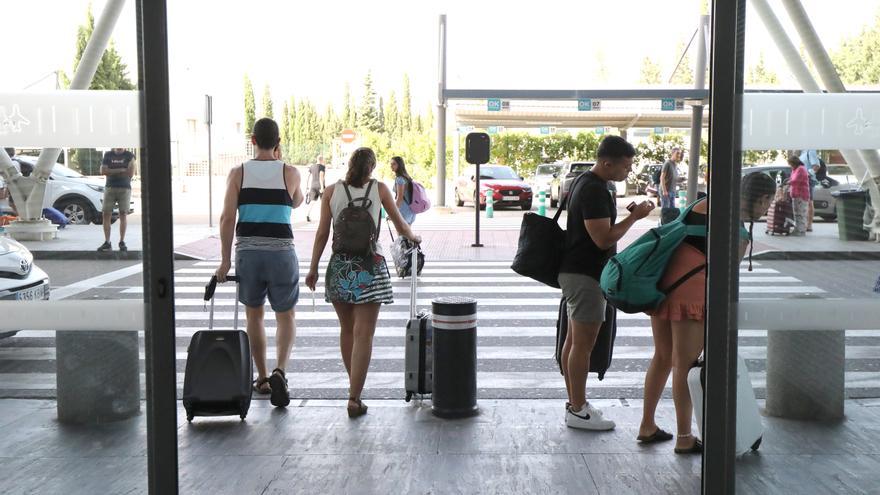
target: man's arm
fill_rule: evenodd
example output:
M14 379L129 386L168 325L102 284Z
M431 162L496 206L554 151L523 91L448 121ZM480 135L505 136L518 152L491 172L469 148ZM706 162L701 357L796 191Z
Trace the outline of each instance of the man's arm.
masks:
M325 182L325 169L323 166L322 169L319 174L320 189L323 191L326 187Z
M288 192L293 202L293 208L299 207L302 203L304 199L301 189L301 175L295 167L287 165L285 168L286 182L288 186Z
M242 171L240 165L232 169L228 175L226 192L224 200L224 205L221 214L219 227L221 244L221 262L227 264L231 263L232 240L234 236L234 232L237 213L237 205Z
M134 176L135 168L135 161L133 158L129 163L128 167L125 170L130 179Z
M648 201L646 201L634 207L631 213L619 223L612 225L610 217L593 219L585 219L584 224L588 234L599 248L603 250L611 249L627 232L634 224L638 220L646 217L654 208L654 204Z

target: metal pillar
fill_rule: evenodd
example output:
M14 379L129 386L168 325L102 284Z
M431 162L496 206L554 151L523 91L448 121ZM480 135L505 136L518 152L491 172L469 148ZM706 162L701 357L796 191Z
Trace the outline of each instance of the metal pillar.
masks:
M690 204L697 199L702 131L704 105L700 103L692 106L692 117L687 196L687 203ZM701 15L699 21L699 27L696 39L697 43L697 60L695 68L695 80L694 89L703 90L706 85L705 77L707 68L707 37L709 21L709 15Z
M142 196L144 261L143 274L145 313L145 357L148 476L150 495L173 495L178 493L177 415L176 344L174 297L173 222L168 221L172 215L172 189L169 106L167 16L167 0L138 0L137 5L138 55L141 96L142 142L144 162L142 169Z
M735 495L735 487L736 389L738 333L738 312L740 200L743 70L746 0L711 2L712 39L710 137L709 225L706 327L713 330L706 333L706 376L704 414L705 421L702 493L716 495Z
M453 146L453 180L460 176L460 141L461 135L458 129L458 125L456 122L456 128L454 141Z
M439 17L439 59L438 82L438 99L436 121L437 130L436 161L437 176L436 181L436 206L446 206L446 111L447 107L446 90L446 37L447 33L446 24L446 15L442 13Z
M830 93L843 93L847 91L827 52L809 18L800 0L782 0L783 5L791 18L800 38L804 43L807 52L814 64L823 84ZM861 159L859 164L850 163L850 159L844 157L850 165L862 166L863 170L853 170L862 180L870 176L870 181L865 180L861 185L869 191L874 205L880 204L880 153L875 149L864 149L857 152ZM875 214L870 226L872 235L880 242L880 208L875 208Z

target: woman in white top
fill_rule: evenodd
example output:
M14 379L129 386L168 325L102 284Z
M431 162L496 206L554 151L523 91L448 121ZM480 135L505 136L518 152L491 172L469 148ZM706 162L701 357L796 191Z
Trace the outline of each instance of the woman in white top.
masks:
M325 300L332 303L340 321L340 345L344 364L350 380L350 395L347 408L349 417L354 418L366 414L367 408L360 399L371 357L373 337L381 304L393 303L391 280L384 257L375 248L371 255L354 255L334 250L327 269L325 281ZM378 236L380 206L384 208L399 234L417 243L421 242L401 216L390 190L386 185L371 178L377 159L371 148L357 148L349 159L347 177L326 188L321 203L321 215L306 283L314 292L318 277L318 264L328 241L332 218L335 231L342 211L351 204L367 207L373 222L371 241L374 246ZM334 239L334 247L339 239Z

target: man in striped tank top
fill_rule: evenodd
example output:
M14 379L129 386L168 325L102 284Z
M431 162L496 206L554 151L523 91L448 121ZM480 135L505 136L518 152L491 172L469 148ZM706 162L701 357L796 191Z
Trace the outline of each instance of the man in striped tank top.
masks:
M273 120L264 117L255 123L252 138L256 151L254 159L232 169L228 175L227 189L220 221L221 263L216 273L219 282L224 282L231 267L232 241L236 238L235 263L239 286L239 300L246 308L247 329L253 360L258 372L253 388L257 393L270 394L272 405L286 407L290 400L285 370L295 338L294 308L299 296L299 278L298 261L294 248L291 221L292 209L298 207L304 199L300 187L300 173L276 158L274 151L279 144L279 128ZM268 373L266 356L267 342L264 326L264 307L267 296L277 322L276 342L277 364L272 373Z

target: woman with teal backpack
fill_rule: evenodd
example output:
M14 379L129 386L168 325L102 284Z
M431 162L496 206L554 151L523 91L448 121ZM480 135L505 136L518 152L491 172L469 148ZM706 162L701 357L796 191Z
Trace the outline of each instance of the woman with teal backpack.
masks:
M637 440L643 444L671 440L674 436L655 425L655 412L670 373L672 373L672 392L677 422L676 454L702 453L702 442L691 434L693 408L687 382L687 375L692 365L703 351L704 342L706 273L705 268L669 292L657 308L646 313L650 314L655 352L645 377L643 416ZM776 189L775 181L767 174L755 173L743 178L741 188L741 217L743 221L753 222L766 214ZM695 268L706 264L706 235L685 237L671 258L660 282L659 287L671 286ZM683 221L689 225L707 225L708 200L703 199L695 204ZM741 259L745 254L751 235L743 229L740 250Z

